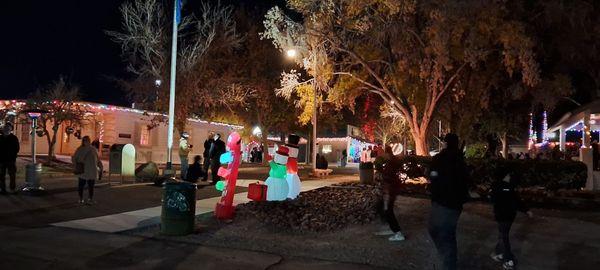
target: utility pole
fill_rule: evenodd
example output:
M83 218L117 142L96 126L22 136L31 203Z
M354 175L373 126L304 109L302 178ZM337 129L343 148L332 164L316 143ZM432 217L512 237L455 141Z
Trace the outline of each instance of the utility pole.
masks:
M170 78L169 112L168 119L167 150L167 163L166 167L165 174L170 175L175 173L172 170L172 156L173 144L174 122L175 92L176 82L176 72L177 50L177 46L178 26L180 19L181 0L174 0L173 26L172 31L173 32L172 37L171 63Z

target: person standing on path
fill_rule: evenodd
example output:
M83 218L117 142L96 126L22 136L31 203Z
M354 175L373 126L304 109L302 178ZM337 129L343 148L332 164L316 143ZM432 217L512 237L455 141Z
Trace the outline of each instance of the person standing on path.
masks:
M83 193L86 183L88 187L88 198L87 203L90 204L94 203L93 199L94 191L95 181L101 179L103 168L103 163L99 160L97 150L91 144L91 140L89 136L84 136L82 139L82 143L80 147L78 147L72 157L72 163L74 166L74 172L78 179L78 187L79 203L83 204L85 202L83 198Z
M214 137L214 141L210 149L209 156L210 154L211 172L211 184L217 184L215 183L219 180L218 173L219 167L221 166L220 161L220 156L224 153L226 152L226 147L224 142L220 139L222 135L218 134L217 133Z
M203 147L204 145L203 158L204 158L203 165L203 169L205 173L203 177L202 181L207 181L208 179L208 171L210 167L210 150L214 141L214 136L216 135L212 132L209 132L208 137L205 141Z
M386 230L376 233L376 235L392 235L387 239L390 241L401 241L405 240L405 236L402 233L394 211L394 207L396 199L400 192L400 181L398 173L399 173L402 165L400 159L394 155L391 146L386 146L384 154L381 155L385 160L383 167L383 195L384 199L383 203L384 217L389 226L389 230Z
M181 135L179 146L179 156L181 164L181 179L184 180L186 179L189 166L189 162L188 157L193 145L189 144L188 140L189 136L190 135L186 132L182 132Z
M343 149L341 155L341 160L340 164L342 168L346 167L348 155L347 157L347 150L345 149Z
M498 168L495 180L492 184L491 189L491 199L494 209L494 215L498 225L498 241L494 253L491 254L491 258L498 262L503 262L503 269L510 270L515 268L516 261L512 252L509 236L511 227L516 217L517 211L525 212L529 217L533 217L532 212L524 205L515 189L518 184L518 177L514 176L508 172L507 168Z
M444 140L446 147L439 153L433 157L430 169L430 188L432 205L430 214L428 231L435 245L439 255L442 260L444 270L454 270L457 266L457 253L456 230L458 220L462 211L463 205L469 198L468 188L469 176L463 154L459 146L459 140L457 135L450 133L445 136Z
M11 123L6 123L3 127L2 131L2 135L0 137L0 193L5 194L6 192L6 173L8 173L10 180L9 186L11 193L15 193L16 183L16 161L18 153L20 150L20 146L18 138L12 133L13 127Z

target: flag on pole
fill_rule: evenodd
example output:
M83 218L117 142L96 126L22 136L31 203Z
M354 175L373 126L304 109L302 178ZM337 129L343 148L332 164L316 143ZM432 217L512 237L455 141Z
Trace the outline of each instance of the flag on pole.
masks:
M181 21L181 12L182 4L182 0L176 0L176 21L177 25L179 25Z

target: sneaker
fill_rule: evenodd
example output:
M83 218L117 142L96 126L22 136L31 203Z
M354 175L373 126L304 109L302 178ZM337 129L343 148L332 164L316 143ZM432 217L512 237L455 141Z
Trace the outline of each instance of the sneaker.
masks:
M400 232L398 232L396 233L389 238L387 239L390 241L401 241L405 240L405 239L404 235Z
M80 203L78 204L83 204L86 202L82 199L81 198L78 202Z
M392 235L395 233L389 229L385 229L374 233L374 235L379 236L387 236Z
M495 261L498 262L502 262L503 260L503 254L498 254L492 253L491 255L490 253L490 257Z
M510 260L503 263L503 269L507 270L511 270L515 268L515 264L513 260Z
M94 200L90 199L88 199L85 203L89 205L97 204L96 203Z

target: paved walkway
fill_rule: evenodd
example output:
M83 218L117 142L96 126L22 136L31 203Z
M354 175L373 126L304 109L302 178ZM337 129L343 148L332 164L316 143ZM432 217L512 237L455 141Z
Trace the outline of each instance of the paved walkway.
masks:
M113 233L151 226L155 225L160 223L161 206L157 206L149 208L121 213L90 218L54 223L50 225L59 227L63 227L93 231ZM349 180L344 178L335 178L337 179L302 181L302 191L307 191ZM196 215L214 212L214 207L221 197L211 197L213 198L204 199L196 201ZM240 204L248 202L247 192L236 193L234 200L234 204ZM237 181L237 186L246 187L251 183L257 182L254 180L243 180L241 179Z
M79 269L190 269L215 270L252 270L275 269L283 270L302 269L329 270L357 270L380 269L369 266L306 258L290 257L269 253L227 248L211 247L118 234L112 234L53 227L38 228L25 230L0 226L0 233L5 232L2 236L2 242L11 244L0 245L0 269L58 269L62 270Z

